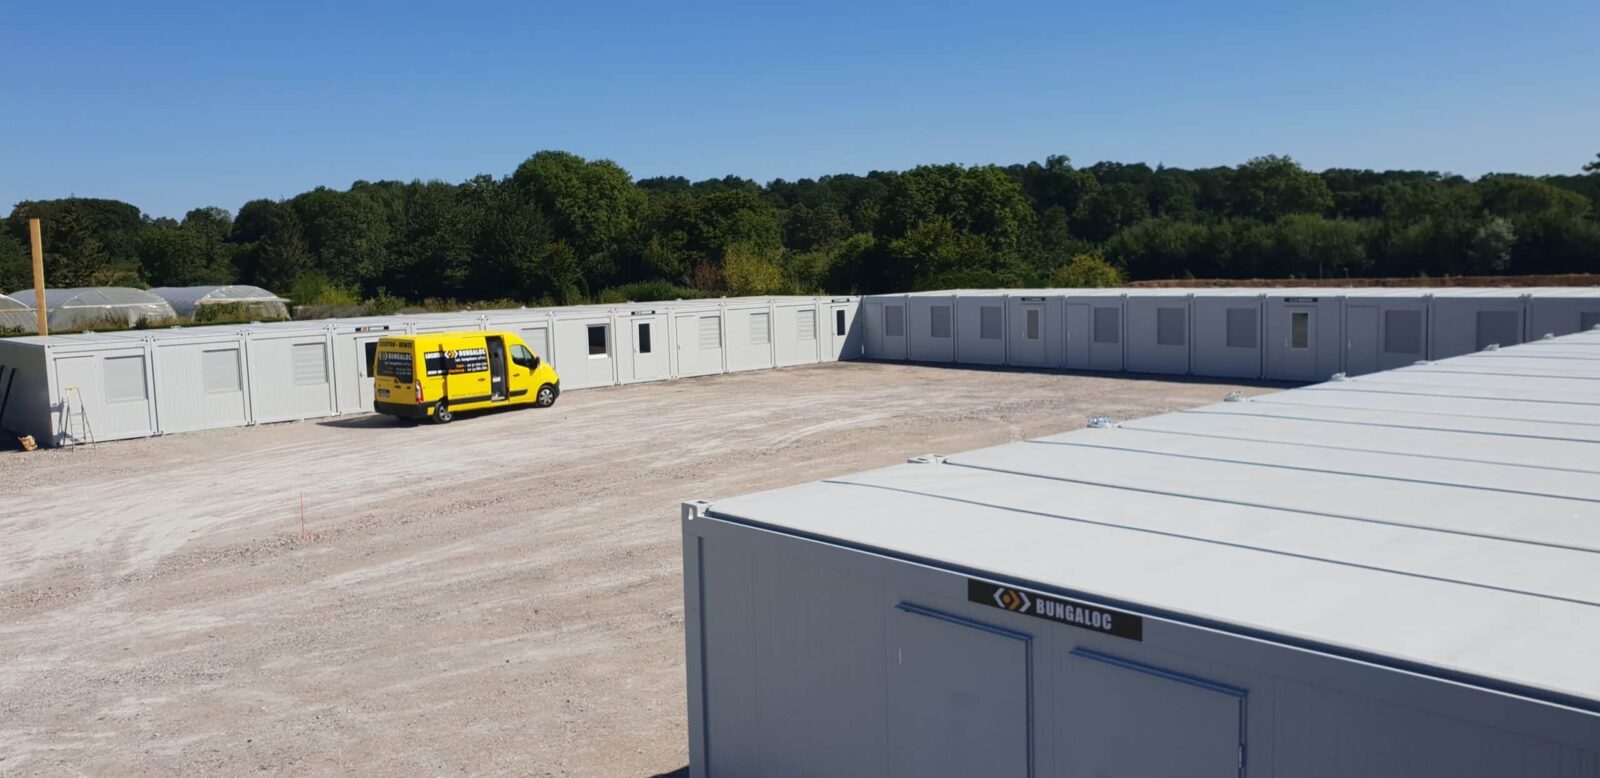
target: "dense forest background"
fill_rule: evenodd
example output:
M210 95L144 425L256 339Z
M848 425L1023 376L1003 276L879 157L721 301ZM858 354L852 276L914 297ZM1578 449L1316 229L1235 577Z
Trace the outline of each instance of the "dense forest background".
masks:
M196 208L180 220L147 217L132 203L83 198L18 203L0 233L0 292L30 286L26 219L44 219L47 276L52 286L254 283L309 304L448 299L555 303L726 294L874 292L963 287L1111 285L1126 280L1173 278L1284 278L1561 273L1600 270L1600 170L1569 176L1488 175L1475 180L1432 172L1335 169L1311 172L1286 157L1266 155L1236 166L1191 170L1109 162L1075 168L1064 155L1012 167L932 165L909 170L760 183L735 177L692 182L678 176L635 180L617 164L547 150L529 158L507 177L479 176L462 183L358 181L346 191L318 188L286 200L252 200L233 214L219 207Z

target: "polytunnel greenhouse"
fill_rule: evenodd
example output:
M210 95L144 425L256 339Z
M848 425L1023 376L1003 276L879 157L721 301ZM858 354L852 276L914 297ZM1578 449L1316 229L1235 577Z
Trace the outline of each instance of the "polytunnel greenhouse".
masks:
M209 321L218 317L208 316L207 311L215 314L227 311L231 318L250 318L256 320L280 320L290 318L284 299L260 287L248 285L210 285L183 287L160 287L151 289L150 293L164 299L178 315L200 321Z
M142 322L160 323L176 320L174 308L161 298L143 290L119 287L46 288L44 304L48 314L47 323L52 331L91 330L98 328L118 328L134 326ZM16 301L30 308L35 305L34 291L30 289L10 294Z

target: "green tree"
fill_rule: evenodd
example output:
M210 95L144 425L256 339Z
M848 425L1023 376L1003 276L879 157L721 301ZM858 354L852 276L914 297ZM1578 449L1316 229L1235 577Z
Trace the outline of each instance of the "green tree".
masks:
M1106 261L1099 253L1085 253L1074 257L1070 262L1056 269L1050 277L1051 285L1055 287L1080 288L1098 288L1122 286L1125 282L1124 275L1116 266Z
M726 248L722 265L722 274L729 293L737 296L778 294L783 291L784 285L783 273L775 258L759 244L736 243Z
M610 280L617 268L620 251L633 236L646 197L644 192L634 185L629 174L613 162L606 160L589 161L567 152L542 151L520 165L511 179L539 209L559 239L566 241L574 252L588 282L593 284Z
M1325 181L1319 176L1306 170L1287 156L1269 155L1252 159L1233 172L1228 192L1230 209L1234 215L1270 221L1295 213L1324 213L1333 207L1333 196Z
M1149 205L1142 193L1130 183L1116 183L1102 188L1090 194L1081 201L1071 220L1072 231L1084 238L1097 243L1106 241L1119 232L1150 217Z

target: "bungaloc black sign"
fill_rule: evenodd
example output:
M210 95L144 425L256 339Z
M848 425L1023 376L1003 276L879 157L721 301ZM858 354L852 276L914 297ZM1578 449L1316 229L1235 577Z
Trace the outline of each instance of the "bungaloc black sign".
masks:
M1142 617L1131 614L973 579L968 580L968 598L971 602L1011 611L1092 631L1142 642Z

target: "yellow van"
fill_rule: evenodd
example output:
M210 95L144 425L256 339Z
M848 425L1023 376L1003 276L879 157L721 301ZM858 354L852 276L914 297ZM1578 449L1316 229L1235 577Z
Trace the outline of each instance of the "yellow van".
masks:
M463 331L383 338L378 342L371 373L375 381L375 411L405 419L428 419L441 424L452 420L456 412L522 404L548 408L561 394L558 373L513 332Z

